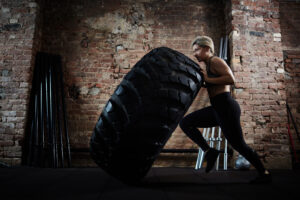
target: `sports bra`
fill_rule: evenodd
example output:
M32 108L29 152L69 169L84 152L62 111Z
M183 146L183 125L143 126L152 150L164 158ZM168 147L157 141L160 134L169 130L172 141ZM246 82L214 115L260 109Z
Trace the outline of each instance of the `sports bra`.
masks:
M220 77L220 75L217 75L213 73L210 71L211 60L213 57L217 57L215 56L211 56L209 59L207 66L206 65L207 76L213 78ZM205 82L205 86L208 87L215 86L216 84Z

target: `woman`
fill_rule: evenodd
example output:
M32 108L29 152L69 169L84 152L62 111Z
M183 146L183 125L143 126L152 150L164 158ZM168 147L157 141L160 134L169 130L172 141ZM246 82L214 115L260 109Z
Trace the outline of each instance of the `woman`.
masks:
M193 53L197 60L206 64L206 70L201 68L211 103L211 106L202 109L194 112L186 116L180 123L180 127L187 135L205 151L205 158L207 162L206 172L209 172L213 168L220 151L213 148L210 148L200 132L197 128L203 128L207 127L220 126L224 135L233 148L243 156L255 167L258 172L259 176L251 182L256 183L267 182L271 182L271 176L268 170L265 169L256 152L255 152L245 143L240 123L240 117L241 113L239 105L230 95L230 85L233 85L235 81L234 75L228 65L223 60L216 56L214 56L214 45L212 39L206 36L198 36L192 44Z

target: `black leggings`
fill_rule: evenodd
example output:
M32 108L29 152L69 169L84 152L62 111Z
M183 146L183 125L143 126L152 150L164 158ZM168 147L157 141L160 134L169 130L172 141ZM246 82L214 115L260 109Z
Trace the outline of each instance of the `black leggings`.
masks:
M210 100L212 106L210 106L194 112L188 115L181 120L180 125L181 129L197 144L205 151L210 148L206 141L203 137L201 133L197 128L205 128L209 127L220 126L225 137L234 149L240 153L243 156L257 169L260 174L264 173L265 169L256 152L251 149L245 142L243 136L242 129L240 123L240 117L241 113L239 104L232 98L229 92L225 92L217 95Z

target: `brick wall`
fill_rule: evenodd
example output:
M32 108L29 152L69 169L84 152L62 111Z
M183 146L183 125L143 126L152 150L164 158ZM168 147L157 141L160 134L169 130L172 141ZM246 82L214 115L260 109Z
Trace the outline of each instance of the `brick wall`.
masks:
M242 113L241 122L246 140L248 144L258 151L259 154L264 157L265 165L270 168L291 168L290 164L289 143L287 137L287 130L286 125L287 121L285 101L286 97L283 63L283 57L279 19L279 5L278 1L261 0L260 1L242 0L240 1L232 0L232 26L233 30L231 39L233 45L232 66L236 79L236 84L234 90L234 96L241 105Z
M292 2L280 1L280 24L282 36L282 48L283 46L285 60L284 61L285 70L286 88L287 101L295 120L299 131L300 127L300 65L300 42L299 38L300 30L300 19L299 14L300 6L300 2ZM296 147L296 150L300 151L300 143L293 128L291 123L291 130Z
M39 41L34 41L35 29L35 22L39 8L36 2L28 0L2 0L0 3L0 82L0 161L13 165L20 164L21 160L22 149L21 145L24 137L24 132L26 121L26 113L29 101L29 94L31 83L33 60L33 50L37 48Z
M43 45L42 50L62 55L65 78L65 90L67 94L66 100L68 111L70 131L70 140L73 148L87 148L95 123L107 101L125 75L141 57L154 48L161 46L167 46L191 56L191 42L195 36L205 34L212 36L216 41L216 50L218 50L219 40L224 31L222 6L218 2L204 1L151 1L94 1L90 0L86 1L65 1L54 0L46 2L44 13ZM192 148L196 145L190 141L178 127L167 144L165 148ZM207 103L206 91L201 91L188 113L200 107Z
M300 32L300 18L299 14L300 6L300 1L296 2L296 1L292 2L284 1L280 1L280 23L282 38L282 46L283 50L299 50L300 48L300 42L299 38Z
M230 34L231 66L238 81L233 89L234 96L241 105L242 113L242 125L247 143L257 150L260 155L265 156L266 166L272 168L290 168L289 143L287 138L285 102L290 93L286 88L298 83L296 72L292 82L288 82L284 73L291 67L297 70L297 57L287 57L285 70L283 68L283 50L290 48L299 49L293 40L287 45L288 38L294 37L279 21L280 16L290 10L282 11L282 4L275 0L240 0L225 1L167 0L163 1L153 0L116 0L112 1L102 0L44 1L46 5L41 5L41 13L37 3L32 0L2 0L0 4L1 8L0 29L0 56L1 84L0 93L1 101L0 154L1 160L13 164L20 164L21 144L24 137L24 133L35 53L39 50L62 55L67 109L69 123L71 144L73 148L87 148L92 131L104 105L124 76L142 56L155 47L167 46L184 53L192 58L190 43L196 35L209 35L214 39L217 53L219 45L219 40L225 33ZM197 148L195 144L185 136L181 129L177 128L165 148ZM157 165L179 166L194 165L194 159L187 155L166 155L165 162L158 162ZM201 108L209 104L206 89L202 89L187 113ZM88 166L86 154L77 154L77 165ZM296 13L292 16L293 25L298 32ZM189 157L187 161L179 158Z

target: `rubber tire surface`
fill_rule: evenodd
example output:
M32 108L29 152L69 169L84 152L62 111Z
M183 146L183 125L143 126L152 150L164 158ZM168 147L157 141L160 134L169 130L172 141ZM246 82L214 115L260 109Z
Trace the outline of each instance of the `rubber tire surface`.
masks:
M91 156L98 165L108 173L124 182L131 183L139 182L145 176L160 152L195 98L199 90L203 83L202 75L197 64L183 54L166 47L160 47L153 50L144 56L127 74L116 89L104 108L94 129L90 142L90 148Z

